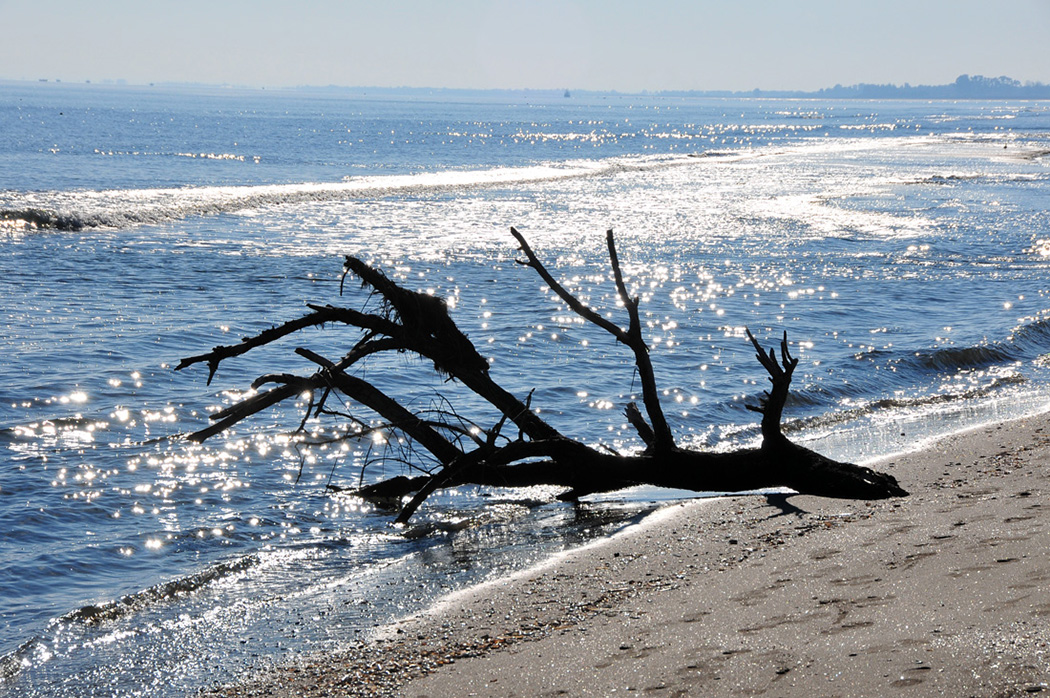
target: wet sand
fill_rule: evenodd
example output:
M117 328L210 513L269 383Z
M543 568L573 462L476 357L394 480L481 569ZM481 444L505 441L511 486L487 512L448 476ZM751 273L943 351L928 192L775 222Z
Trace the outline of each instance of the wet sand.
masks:
M1050 415L975 430L876 465L896 475L911 497L877 502L838 501L798 495L778 504L756 496L676 504L636 527L517 576L458 594L430 613L398 623L374 641L294 667L286 667L220 693L233 696L614 696L1021 696L1050 692Z

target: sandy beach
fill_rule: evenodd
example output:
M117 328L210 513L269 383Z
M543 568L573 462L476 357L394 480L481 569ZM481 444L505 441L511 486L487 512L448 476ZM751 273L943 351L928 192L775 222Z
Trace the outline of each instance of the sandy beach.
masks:
M1017 696L1050 691L1050 415L982 428L937 442L918 452L886 460L875 466L894 474L912 496L879 502L843 501L797 496L780 506L758 495L672 505L636 527L507 580L462 592L427 614L399 622L375 640L217 692L229 696L614 696Z

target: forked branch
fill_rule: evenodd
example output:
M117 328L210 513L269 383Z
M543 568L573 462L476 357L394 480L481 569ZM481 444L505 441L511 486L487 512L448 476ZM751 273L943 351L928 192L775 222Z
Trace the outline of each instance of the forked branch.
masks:
M661 406L649 350L643 337L638 298L629 295L611 230L605 236L615 287L629 317L626 330L583 303L552 276L519 231L510 229L527 259L521 263L533 269L568 307L589 322L605 330L632 351L642 386L646 418L633 402L624 411L645 447L637 453L624 455L595 448L563 435L539 416L532 406L532 391L522 400L501 387L490 374L488 362L453 321L443 299L401 287L375 268L354 257L346 257L344 271L357 277L379 301L380 312L371 313L327 305L309 305L311 313L233 345L217 347L208 353L182 360L178 369L207 362L210 382L220 363L308 327L330 325L355 328L360 334L340 361L332 361L306 348L295 350L316 369L309 375L274 374L260 377L252 388L275 384L213 415L214 424L191 435L194 440L204 440L263 410L309 391L314 418L346 417L362 435L378 429L395 429L437 461L435 468L418 477L391 476L356 490L359 495L404 503L397 521L407 521L434 491L466 484L500 487L552 485L564 488L564 500L641 484L701 491L733 492L782 487L830 497L881 498L907 494L892 476L847 463L838 463L792 443L783 435L780 424L797 359L790 354L786 333L781 340L779 358L774 348L766 352L749 331L748 337L772 385L761 405L750 408L762 414L762 446L722 454L677 448ZM445 402L439 410L454 421L444 423L428 418L425 411L414 411L350 371L375 356L390 352L409 353L430 361L437 372L494 406L499 417L491 428L482 428L480 420L460 415ZM325 408L325 402L336 393L380 420ZM501 435L507 421L518 426L516 438ZM388 462L423 454L410 448Z
M756 357L767 372L772 386L759 406L747 406L750 410L761 413L763 417L761 424L764 439L772 441L784 438L781 429L782 412L788 396L793 372L799 360L790 354L786 331L781 341L781 360L778 364L775 350L770 348L767 355L762 347L749 330L745 330L748 338L756 350Z
M528 259L523 264L534 269L551 289L575 312L586 320L607 331L632 351L642 387L643 402L651 424L652 438L647 444L655 452L664 454L676 448L672 433L663 412L649 351L641 330L641 324L638 310L639 298L630 296L625 284L616 248L612 229L606 232L607 249L618 295L628 313L629 324L627 330L606 319L583 303L555 279L542 263L521 234L513 226L510 230Z

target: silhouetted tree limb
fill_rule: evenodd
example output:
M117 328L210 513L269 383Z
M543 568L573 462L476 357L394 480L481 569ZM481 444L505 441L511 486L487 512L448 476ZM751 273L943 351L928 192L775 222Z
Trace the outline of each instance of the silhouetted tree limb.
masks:
M748 409L762 414L761 430L765 441L778 442L782 439L786 440L781 431L781 423L782 411L788 395L792 374L799 361L790 355L786 331L781 341L781 363L778 364L774 349L769 349L768 356L750 331L746 330L747 336L756 350L756 357L768 373L772 388L765 393L766 397L759 406L747 405Z
M341 307L309 305L310 314L234 344L181 360L177 371L200 362L209 365L209 384L222 361L234 358L307 327L336 324L355 328L362 333L345 356L335 362L303 347L295 351L318 367L310 376L279 374L262 376L253 383L253 390L274 384L211 416L214 424L189 436L199 442L275 404L308 392L313 396L306 415L331 415L325 404L335 392L379 418L380 423L347 413L356 429L345 436L354 439L373 429L396 431L427 454L434 467L418 477L397 476L357 489L362 497L403 502L397 521L406 522L434 491L466 484L507 487L549 484L566 488L560 498L567 499L644 484L698 491L737 492L786 486L799 492L830 497L872 499L907 495L892 476L852 464L835 462L790 441L781 431L781 418L798 358L790 356L786 333L780 343L780 360L772 348L767 353L749 331L747 335L772 385L761 405L748 407L762 415L762 446L722 454L680 448L664 415L647 344L642 334L637 298L628 294L611 230L606 237L613 280L629 321L626 330L583 303L554 278L519 231L510 229L526 258L520 263L533 269L566 305L586 321L601 328L631 350L641 383L646 418L633 402L624 411L645 447L638 454L626 455L595 449L560 433L533 411L531 391L523 401L500 386L489 374L489 363L453 322L444 299L402 288L373 266L347 255L343 274L356 276L379 300L379 312L371 313ZM409 409L374 385L348 372L369 357L390 352L415 354L432 362L435 370L487 401L499 416L487 430L456 413L450 404L432 412L437 419ZM503 435L507 421L519 429L513 438Z
M624 330L588 307L557 282L540 261L522 235L512 226L511 232L528 258L524 264L534 269L554 292L575 312L586 320L606 330L633 352L642 387L643 401L651 423L652 439L648 445L657 453L665 453L675 447L673 438L662 409L647 345L641 333L641 324L638 312L638 298L630 296L624 283L612 231L608 230L606 236L608 252L618 294L628 313L629 321L628 329Z

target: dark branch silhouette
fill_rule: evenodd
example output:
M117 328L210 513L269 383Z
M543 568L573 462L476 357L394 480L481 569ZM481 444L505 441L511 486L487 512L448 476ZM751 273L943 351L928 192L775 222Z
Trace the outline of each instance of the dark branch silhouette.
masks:
M801 493L840 498L875 499L907 495L892 476L856 465L834 461L791 442L781 431L781 418L798 358L790 356L786 333L781 341L779 361L774 348L766 352L749 330L747 334L772 384L763 401L748 408L761 414L762 446L720 454L680 448L664 415L649 352L641 330L637 298L631 298L624 282L612 232L607 233L608 254L617 292L628 313L626 330L585 305L554 278L520 233L510 229L526 258L519 263L534 270L567 306L585 320L605 330L631 351L641 384L645 416L633 402L624 411L645 447L639 453L626 455L595 449L560 433L533 410L531 393L522 401L490 378L488 362L451 318L444 299L402 288L374 267L347 255L343 274L356 276L379 300L379 312L369 313L341 307L309 305L310 313L235 344L181 360L176 371L201 362L209 366L209 384L221 363L308 327L335 324L355 328L362 333L343 358L333 361L301 347L295 351L318 367L311 375L274 374L261 376L251 386L259 392L211 416L214 424L188 436L200 442L271 406L310 391L313 397L306 416L341 415L357 428L347 438L359 438L378 429L400 433L419 450L414 452L422 474L415 477L397 476L353 490L362 497L401 504L397 521L406 522L434 491L466 484L511 487L546 484L564 487L562 500L644 484L697 491L734 492L786 487ZM349 371L368 357L388 352L409 353L429 360L440 375L459 383L490 404L500 416L487 430L456 413L450 404L428 413L411 410L386 393ZM328 410L325 403L335 392L370 412L369 418ZM508 422L518 428L515 435L504 434Z

